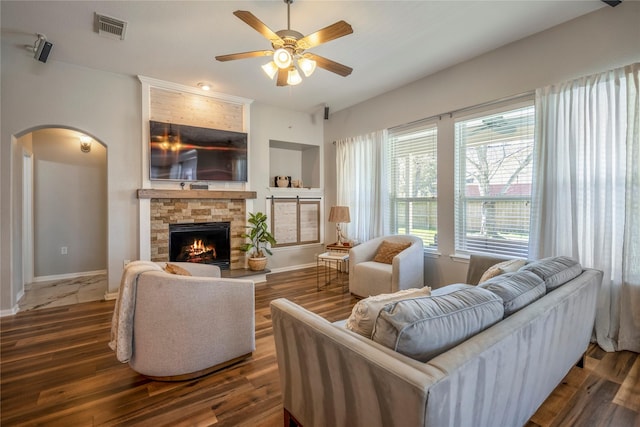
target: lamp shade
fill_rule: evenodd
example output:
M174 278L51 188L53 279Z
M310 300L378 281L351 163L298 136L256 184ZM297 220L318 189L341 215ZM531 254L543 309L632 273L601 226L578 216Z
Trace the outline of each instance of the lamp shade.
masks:
M278 67L274 61L270 61L270 62L262 66L263 71L272 79L274 78L278 71Z
M288 72L287 84L292 85L296 85L300 83L301 83L302 79L298 71L295 67L292 66Z
M336 223L349 223L350 219L349 206L333 206L330 210L328 221Z
M290 66L292 62L292 58L291 53L287 50L283 48L279 48L274 52L273 56L273 60L277 67L282 69L286 69Z
M316 67L316 61L303 57L302 57L298 59L298 65L303 72L306 77L308 77L312 75Z

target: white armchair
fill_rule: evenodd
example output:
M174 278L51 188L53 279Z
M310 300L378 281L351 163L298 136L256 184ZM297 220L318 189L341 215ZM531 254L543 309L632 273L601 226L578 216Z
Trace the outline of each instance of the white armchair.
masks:
M220 269L216 266L203 264L171 262L189 271L191 277L159 271L148 271L139 275L135 303L135 314L133 328L133 351L129 364L132 369L139 373L156 380L177 381L199 377L246 358L255 350L255 310L254 283L250 280L220 278Z
M366 297L379 294L395 292L399 290L413 288L422 288L424 284L424 262L423 243L420 238L409 235L392 235L375 238L354 247L349 251L349 291L357 297ZM392 258L392 263L388 264L374 261L380 245L384 241L395 243L410 243L410 246Z

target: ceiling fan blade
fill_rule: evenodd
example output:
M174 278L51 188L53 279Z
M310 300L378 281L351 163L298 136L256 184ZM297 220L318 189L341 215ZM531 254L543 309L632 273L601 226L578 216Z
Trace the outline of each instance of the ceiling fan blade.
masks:
M286 86L288 85L287 81L288 77L288 69L280 69L278 70L277 81L277 86Z
M351 74L353 70L352 68L315 54L309 53L305 53L304 56L315 61L317 66L327 70L345 77Z
M257 51L253 51L238 53L223 55L216 56L215 59L222 62L227 61L241 59L256 57L270 56L273 55L273 51L269 50L261 50Z
M297 41L297 47L305 50L344 36L353 33L352 26L343 20L342 20L308 35Z
M284 42L280 36L279 36L249 11L238 10L232 13L247 24L253 28L261 34L273 44L281 48L284 44Z

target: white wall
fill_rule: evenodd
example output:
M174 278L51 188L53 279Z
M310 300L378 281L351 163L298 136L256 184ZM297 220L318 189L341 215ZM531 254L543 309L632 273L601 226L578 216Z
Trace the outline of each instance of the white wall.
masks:
M335 151L332 141L345 137L354 136L526 92L551 84L640 61L640 3L627 1L614 8L606 7L564 24L508 45L352 107L332 114L325 128L325 184L328 205L335 201ZM454 151L452 134L448 126L439 138L438 156L439 238L441 256L437 258L426 257L425 279L429 285L435 286L464 281L467 267L450 257L454 250L453 237L453 188L454 182L453 167Z
M248 203L247 208L248 212L262 211L270 215L266 210L267 202L266 198L273 195L285 197L318 197L323 195L323 190L293 189L275 190L269 189L269 183L273 178L270 171L270 152L269 141L273 140L318 146L322 147L323 141L323 108L313 113L296 112L254 102L251 106L251 128L250 133L251 143L249 159L250 169L251 190L257 191L257 199ZM296 247L275 248L273 256L269 258L267 269L285 269L292 266L309 264L315 261L314 255L322 251L322 244L315 244ZM322 148L320 154L320 164L322 170L323 160ZM324 218L328 217L328 212L324 212Z
M45 127L60 126L83 131L100 141L107 147L108 180L108 271L109 291L118 289L124 259L137 259L138 226L136 190L140 187L140 175L141 105L140 84L135 77L102 72L50 60L46 64L35 61L30 53L16 45L16 40L3 37L1 52L1 156L2 160L1 179L1 253L2 273L0 289L0 309L3 313L13 309L17 301L16 290L22 283L21 214L21 165L15 158L21 157L14 139L28 132ZM25 44L32 37L27 34Z
M106 270L107 262L107 177L106 148L97 142L93 142L91 151L87 153L81 152L78 134L74 131L55 129L43 129L33 133L34 175L34 272L36 278L58 275ZM67 254L61 254L61 247L67 248Z

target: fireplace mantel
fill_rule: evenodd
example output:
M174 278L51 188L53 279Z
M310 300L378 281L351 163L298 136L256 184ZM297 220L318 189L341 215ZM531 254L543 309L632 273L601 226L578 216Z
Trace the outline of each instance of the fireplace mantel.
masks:
M138 199L222 199L233 200L256 199L258 194L254 191L222 191L200 190L178 190L156 189L138 189L137 194Z

